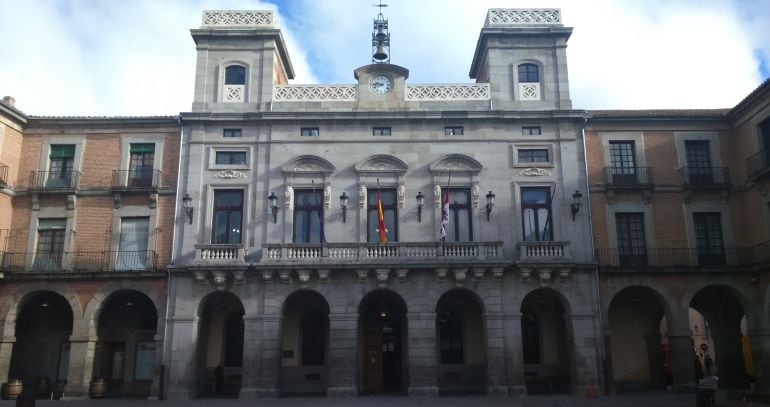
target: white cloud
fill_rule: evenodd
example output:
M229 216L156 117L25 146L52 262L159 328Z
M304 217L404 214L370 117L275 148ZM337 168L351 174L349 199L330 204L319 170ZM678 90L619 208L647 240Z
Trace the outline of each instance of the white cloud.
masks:
M384 13L389 20L392 34L392 62L410 69L410 83L469 82L468 71L487 7L561 7L565 23L575 29L568 48L570 87L575 108L687 108L728 107L738 102L761 81L758 58L770 59L770 39L765 32L770 22L770 7L760 0L653 0L642 2L627 0L542 1L502 0L423 0L419 1L391 0ZM187 2L140 0L125 2L62 1L28 0L23 2L0 0L0 15L14 17L3 20L4 56L0 61L0 94L15 96L18 108L33 115L168 115L189 110L193 93L195 50L188 29L198 27L202 9L277 9L275 5L253 0L218 0ZM353 83L353 69L371 62L371 23L378 10L362 0L302 0L279 2L279 19L296 73L295 83Z

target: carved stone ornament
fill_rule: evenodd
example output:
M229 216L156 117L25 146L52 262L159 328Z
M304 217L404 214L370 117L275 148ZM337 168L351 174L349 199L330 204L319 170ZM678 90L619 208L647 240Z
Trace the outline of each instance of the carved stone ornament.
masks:
M366 283L368 280L368 269L358 269L356 271L359 281L359 283Z
M293 207L294 193L293 187L289 186L287 186L285 192L285 205L290 211Z
M522 268L519 268L521 282L529 282L530 276L532 272L532 268L520 267Z
M280 272L279 270L279 276L281 283L287 284L291 282L291 277L290 272L285 270L281 270Z
M306 288L308 285L311 277L310 270L297 270L298 278L301 287Z
M264 270L262 273L262 279L267 283L272 283L273 281L273 271L271 270Z
M248 178L247 177L243 172L231 170L224 170L226 171L221 171L215 174L214 178L225 179Z
M436 277L436 281L439 282L444 282L446 279L449 269L447 268L436 268L435 271Z
M494 281L499 281L502 279L504 272L504 268L493 268L491 269L492 273L492 276Z
M406 282L407 275L408 273L408 269L397 269L396 272L397 279L399 283L403 283Z
M236 271L232 271L233 279L233 280L236 285L240 285L245 284L245 272L242 270L234 270Z
M214 286L216 290L220 291L224 290L226 281L227 281L227 277L225 272L217 270L218 271L212 271L213 280Z
M472 201L473 208L477 209L479 208L480 198L480 187L478 183L474 183L471 189Z
M483 280L486 269L484 268L472 268L472 276L474 281L476 282L480 282Z
M207 283L207 272L203 271L196 271L192 274L194 274L195 281L200 285L206 285Z
M310 155L304 155L295 158L282 166L281 168L285 175L319 174L331 174L335 171L335 167L327 160L321 157Z
M543 287L548 286L551 280L553 269L551 268L541 268L537 270L538 272L539 277L540 281L540 286Z
M434 188L434 204L436 208L440 208L441 206L441 186L439 185L435 185Z
M406 186L402 183L398 186L397 190L398 200L398 207L402 209L405 207L405 198Z
M318 269L317 272L320 284L324 284L328 283L330 270L328 269Z
M376 269L376 275L379 288L383 288L387 286L387 282L389 277L390 269Z
M570 268L561 268L560 270L559 268L559 273L558 278L559 282L566 282L569 278L571 270Z
M324 210L328 210L331 209L332 188L331 185L326 184L324 188Z
M455 282L458 287L463 287L465 283L467 277L467 273L468 269L466 268L457 268L453 270L454 274Z
M365 185L361 185L359 188L359 204L362 209L366 207L367 193L367 189Z
M456 172L467 173L477 175L483 169L483 165L472 157L461 154L450 154L440 159L429 165L430 172L435 175L446 173Z
M527 168L521 170L518 175L523 176L550 176L553 174L552 173L544 169L540 168Z
M408 171L408 165L403 161L393 156L384 154L369 156L355 165L355 171L360 175L372 176L379 175L389 175L395 178L402 176Z

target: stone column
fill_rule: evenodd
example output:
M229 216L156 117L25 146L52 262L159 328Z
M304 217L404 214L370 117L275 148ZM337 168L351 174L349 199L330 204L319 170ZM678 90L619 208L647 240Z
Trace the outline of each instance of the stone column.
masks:
M256 391L256 397L276 397L279 395L278 382L279 384L278 374L281 352L280 334L281 322L281 315L264 315L262 318L261 341L261 346L258 351L261 360L259 369L260 375L259 386Z
M358 365L358 313L346 313L342 314L329 314L329 353L327 359L327 365L329 369L329 386L327 390L327 396L331 398L340 397L352 397L358 395L357 371Z
M523 347L521 325L521 314L506 314L503 318L503 335L505 351L505 365L507 382L510 390L510 395L519 396L527 396L527 390L524 381Z
M756 381L756 390L767 393L770 389L770 332L765 329L760 330L751 330L748 332L752 359L752 364Z
M506 370L503 316L501 313L486 313L484 317L486 324L486 343L487 347L486 351L487 359L487 394L491 396L508 396L509 390L506 374Z
M649 334L644 336L647 349L647 357L649 369L649 376L651 388L661 388L665 386L665 378L662 366L662 355L660 351L660 347L661 339L659 334Z
M694 355L691 333L689 327L686 329L670 329L668 333L668 342L672 368L673 384L674 391L693 391L696 386L695 378Z
M4 337L0 339L0 385L7 382L9 378L10 370L10 365L14 343L15 343L15 337Z
M166 398L170 400L184 400L193 398L197 396L196 387L196 375L199 359L197 348L199 318L190 316L188 317L172 317L170 328L171 332L167 333L170 341L170 354L167 359L169 364L167 367Z
M89 394L89 387L93 372L93 367L97 338L88 336L76 337L70 337L70 354L67 383L65 387L64 397L68 399L80 399L87 398Z
M571 393L577 395L584 396L588 394L589 386L593 385L596 394L602 394L602 384L599 379L597 360L597 355L599 343L596 333L595 314L573 314L571 315L565 315L565 319L572 325L573 347L573 374L571 377Z
M412 397L417 396L438 396L437 375L436 321L436 313L408 313L408 358L407 362L409 383L408 390L408 395Z
M239 399L252 399L257 398L260 385L261 351L262 345L262 339L261 335L262 329L262 318L259 316L244 316L244 323L243 353L242 368L242 374L241 387L239 395Z
M150 394L147 400L157 400L161 398L160 390L160 382L162 379L161 375L163 374L161 367L164 361L163 354L164 346L163 348L164 338L162 334L156 334L153 339L155 344L154 366L155 366L152 384L151 383Z

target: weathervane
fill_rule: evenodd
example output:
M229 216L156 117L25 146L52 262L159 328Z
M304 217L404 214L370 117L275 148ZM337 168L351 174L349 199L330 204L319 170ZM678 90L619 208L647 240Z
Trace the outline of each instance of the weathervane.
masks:
M379 4L372 5L379 8L379 14L373 23L372 44L372 63L390 63L390 35L388 29L388 20L383 17L382 8L387 6L387 4L383 4L381 0L379 0Z

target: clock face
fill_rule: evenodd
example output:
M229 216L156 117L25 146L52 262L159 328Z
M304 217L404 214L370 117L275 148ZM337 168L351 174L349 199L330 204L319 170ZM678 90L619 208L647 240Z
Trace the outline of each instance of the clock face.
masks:
M370 88L373 93L380 94L384 94L388 92L392 89L392 81L390 77L383 75L377 75L371 80L370 84Z

